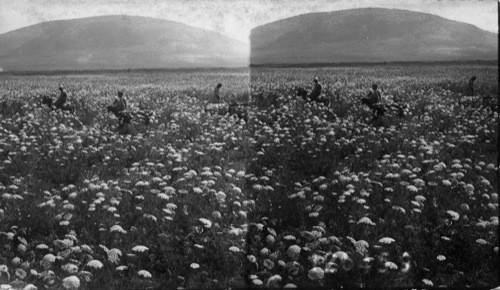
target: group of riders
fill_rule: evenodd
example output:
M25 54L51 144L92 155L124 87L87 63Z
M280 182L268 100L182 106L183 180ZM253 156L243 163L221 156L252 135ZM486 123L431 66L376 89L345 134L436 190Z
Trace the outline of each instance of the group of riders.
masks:
M127 124L131 123L132 117L129 111L127 111L128 108L126 99L123 95L123 92L119 91L112 104L107 107L108 112L112 112L118 118L119 127L117 128L121 128ZM67 93L62 85L58 88L60 92L58 97L54 103L51 98L47 96L43 96L42 103L48 105L51 109L58 110L63 110L73 112L74 108L68 104L67 100L68 98Z
M387 105L382 103L382 97L377 85L378 84L373 84L366 97L362 98L361 102L369 107L373 114L373 121L384 115L387 110ZM132 116L128 110L127 101L120 90L115 97L113 103L107 107L108 112L112 113L117 117L119 126L117 127L120 128L131 122ZM322 87L318 79L314 77L312 90L309 94L303 89L299 88L297 95L302 97L308 101L314 101L328 105L326 98L322 97ZM50 99L47 103L51 108L55 109L68 110L67 100L68 96L63 86L59 87L60 94L56 101L53 104L50 98L44 97L44 104L46 99ZM219 83L215 87L213 96L209 103L216 105L220 104L222 100L220 92L222 85L223 84ZM467 96L475 95L474 82L477 78L474 75L469 82L466 91ZM402 106L398 99L395 99L392 105L399 109L399 114L402 118Z
M382 102L382 97L377 84L373 84L371 90L368 92L367 97L361 99L361 102L369 107L373 113L373 121L385 115L385 112L388 110L387 105ZM327 107L331 101L322 94L322 87L317 77L313 78L313 84L311 92L309 94L304 88L298 88L297 92L297 96L301 97L305 100L325 104ZM218 107L218 105L222 105L220 91L222 84L218 83L215 88L213 96L205 110L210 106L210 108L214 108L214 112ZM397 98L393 104L390 105L398 109L399 115L401 118L404 114L404 109L405 105L401 103ZM229 107L234 104L234 101Z

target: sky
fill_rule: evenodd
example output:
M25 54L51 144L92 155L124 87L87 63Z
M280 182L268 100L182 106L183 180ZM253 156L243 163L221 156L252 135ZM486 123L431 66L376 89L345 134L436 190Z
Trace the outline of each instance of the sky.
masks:
M151 17L175 21L201 28L216 31L228 36L248 43L251 29L258 26L281 19L307 13L332 11L359 8L373 7L402 9L433 14L449 19L468 23L488 31L498 33L498 7L497 0L126 0L0 0L0 34L38 23L55 20L70 19L107 15L130 15Z

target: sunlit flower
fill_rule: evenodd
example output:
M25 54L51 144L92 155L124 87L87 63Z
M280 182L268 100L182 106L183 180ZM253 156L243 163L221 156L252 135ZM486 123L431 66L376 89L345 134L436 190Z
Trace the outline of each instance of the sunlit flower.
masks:
M103 267L102 261L101 263L99 260L92 260L90 261L86 264L87 266L95 269L99 269Z
M80 279L76 276L70 276L68 277L67 277L62 280L62 284L65 289L78 289L80 286Z
M232 246L228 249L232 252L237 253L241 251L238 247L234 246Z
M275 265L273 261L269 259L265 259L263 263L264 267L268 269L269 270L273 269Z
M457 220L461 217L460 216L457 212L450 210L446 211L446 212L450 217L453 221L459 221Z
M152 276L150 272L145 270L140 270L136 273L141 277L146 278L152 278Z
M119 225L115 225L110 228L110 232L116 232L125 234L128 232L126 231Z
M289 247L287 251L287 254L291 259L296 260L298 259L301 251L301 248L297 245L293 245Z
M470 194L473 194L474 192L474 186L471 184L467 184L464 189L465 189L466 192Z
M379 243L384 244L390 244L396 241L392 238L388 237L383 237L385 238L381 238L379 241Z
M393 270L397 270L398 268L398 266L394 263L390 261L388 261L384 263L384 266L389 269Z
M422 279L422 281L426 286L430 286L430 287L434 286L433 282L430 280L426 279Z
M486 179L482 179L481 181L481 185L488 187L490 186L490 182Z
M43 250L49 249L50 248L46 245L44 244L40 244L36 246L36 249Z
M405 188L408 188L406 189L412 192L418 192L418 188L417 187L412 185L409 185Z
M479 238L481 239L477 239L476 242L481 245L484 245L489 244L486 240Z
M357 223L358 224L364 224L371 225L375 225L375 223L371 221L371 219L367 217L364 217L360 219Z
M36 290L38 289L35 285L31 284L26 284L28 285L24 286L23 290Z
M49 269L54 261L55 263L56 257L52 254L47 254L43 257L42 262L41 262L45 269Z
M140 253L148 251L149 249L148 247L140 245L138 245L134 247L133 246L132 251Z
M64 271L70 274L74 274L78 272L78 268L75 264L69 263L64 265L60 268Z
M417 195L416 197L415 195L415 200L419 202L423 203L427 200L426 199L425 197L421 195Z
M201 266L199 264L195 263L191 263L190 267L193 269L197 269Z
M177 205L176 205L172 203L168 203L167 205L166 203L166 208L173 211L177 209Z
M320 280L324 278L324 271L322 268L318 267L313 267L315 268L310 269L308 273L308 278L314 281Z
M199 218L199 220L203 225L204 227L208 229L211 228L212 224L213 223L209 220L204 218Z
M269 287L273 287L274 288L278 287L280 282L282 281L282 277L279 275L276 275L272 276L268 279L267 284ZM255 285L255 282L254 283Z

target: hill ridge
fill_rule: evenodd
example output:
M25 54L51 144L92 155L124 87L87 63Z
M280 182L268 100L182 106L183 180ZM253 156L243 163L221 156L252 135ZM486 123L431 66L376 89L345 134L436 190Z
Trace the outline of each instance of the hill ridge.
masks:
M251 33L251 64L278 63L374 62L395 61L450 61L498 59L497 50L497 34L482 30L476 26L425 13L399 9L371 8L362 8L325 12L318 12L299 15L269 23L254 28Z
M186 24L169 20L140 16L116 15L107 15L74 19L54 20L14 30L0 35L0 65L4 70L46 70L111 69L160 68L217 67L231 67L246 66L248 62L248 46L243 42L225 36L218 32L190 26Z
M17 32L25 29L44 24L44 25L52 23L76 21L81 20L100 18L117 18L121 17L128 18L139 18L155 20L174 24L191 28L198 29L212 33L215 33L225 37L229 37L217 31L211 30L189 25L184 23L172 20L159 18L155 17L150 17L138 15L114 14L109 14L107 15L102 15L86 17L75 18L65 19L59 19L41 22L12 30L0 34L0 36L14 32ZM237 41L239 40L233 39Z
M296 15L289 17L284 18L271 22L256 26L252 28L252 30L261 27L274 23L289 19L298 18L305 15L310 15L329 14L338 12L342 12L360 10L387 10L405 12L409 12L415 14L421 14L426 16L438 18L454 22L461 23L473 26L484 31L495 34L494 32L484 30L473 24L462 22L437 15L428 13L409 10L405 9L393 8L368 7L367 7L365 8L346 9L323 12L313 12Z

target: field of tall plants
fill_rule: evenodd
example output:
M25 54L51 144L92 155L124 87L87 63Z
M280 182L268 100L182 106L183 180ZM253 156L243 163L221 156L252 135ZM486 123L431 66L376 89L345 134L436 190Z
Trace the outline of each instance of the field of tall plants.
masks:
M498 287L498 105L498 67L491 65L389 65L310 68L269 68L167 71L145 71L16 75L0 73L0 289L125 289L279 287ZM130 107L155 112L149 126L135 122L117 131L117 119L105 110L119 90L124 92ZM401 101L408 105L403 118L388 115L373 123L371 111L360 103L373 83L378 84L384 99ZM246 103L246 119L205 111L217 83L222 83L223 101ZM65 86L76 113L53 111L41 104L41 95L55 95L60 84ZM298 86L311 90L313 78L318 77L330 106L307 102L296 96ZM475 97L463 96L469 78L477 75Z

